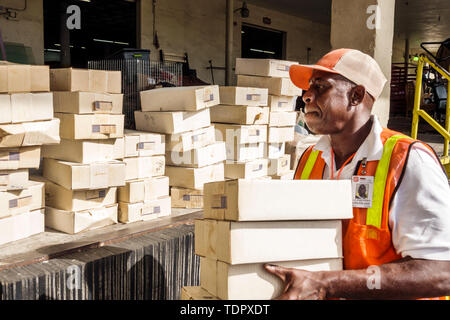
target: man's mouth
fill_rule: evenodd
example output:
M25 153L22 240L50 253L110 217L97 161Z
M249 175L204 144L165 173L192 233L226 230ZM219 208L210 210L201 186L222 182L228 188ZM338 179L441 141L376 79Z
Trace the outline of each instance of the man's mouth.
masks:
M305 116L312 117L320 117L321 115L321 114L320 110L316 109L305 109Z

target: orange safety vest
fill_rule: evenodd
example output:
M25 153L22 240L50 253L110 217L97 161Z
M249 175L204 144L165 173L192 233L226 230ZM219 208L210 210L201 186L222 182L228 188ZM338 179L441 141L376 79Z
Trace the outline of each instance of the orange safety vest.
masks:
M384 147L382 158L378 161L359 161L353 176L374 176L374 182L372 208L353 208L353 219L343 221L343 241L344 269L365 269L372 265L379 265L391 262L402 258L395 250L392 241L391 231L389 227L389 221L390 205L401 182L408 156L412 146L416 144L437 157L432 148L418 141L397 132L384 128L380 136ZM304 152L300 159L293 179L311 179L316 180L323 179L323 174L325 167L325 162L321 156L322 152L313 150L313 145ZM448 296L440 299L448 300Z

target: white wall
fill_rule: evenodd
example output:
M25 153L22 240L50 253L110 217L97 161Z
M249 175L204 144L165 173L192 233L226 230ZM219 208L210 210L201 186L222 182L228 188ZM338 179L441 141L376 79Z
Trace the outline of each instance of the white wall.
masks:
M197 76L204 81L211 82L211 72L207 69L209 60L213 61L214 66L225 67L226 0L157 0L156 28L158 32L158 38L160 45L164 52L181 54L188 52L190 63L190 67L197 70ZM310 63L314 62L329 50L330 26L316 23L290 15L256 6L248 5L250 12L249 18L241 18L239 12L235 13L233 60L241 55L241 26L242 22L287 32L286 51L286 59L306 63L306 47L312 47ZM141 47L152 50L152 59L159 59L158 53L152 44L153 40L152 25L152 0L141 0ZM224 84L225 70L214 70L214 77L217 84ZM265 25L262 21L263 16L271 18L271 25ZM235 9L241 7L242 1L235 1Z
M44 64L44 30L43 7L43 0L28 0L27 10L22 12L20 11L17 12L17 21L9 20L2 16L0 16L0 28L2 32L4 42L10 42L19 43L32 48L34 59L36 64ZM0 6L15 7L23 7L24 0L0 0Z

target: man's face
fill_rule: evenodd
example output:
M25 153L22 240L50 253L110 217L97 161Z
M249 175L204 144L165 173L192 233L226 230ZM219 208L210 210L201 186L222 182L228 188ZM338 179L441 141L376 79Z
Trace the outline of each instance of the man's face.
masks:
M305 103L305 120L310 130L317 134L336 134L341 132L353 115L353 109L350 104L350 94L351 90L354 85L339 75L321 71L314 71L310 81L310 89L302 96Z

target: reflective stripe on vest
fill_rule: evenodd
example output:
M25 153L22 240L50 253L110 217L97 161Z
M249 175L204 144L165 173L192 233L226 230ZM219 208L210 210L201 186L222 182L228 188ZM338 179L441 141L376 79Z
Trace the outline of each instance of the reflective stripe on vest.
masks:
M318 151L312 150L308 158L304 168L301 176L301 180L308 180L310 176L317 159L319 155L320 151Z

